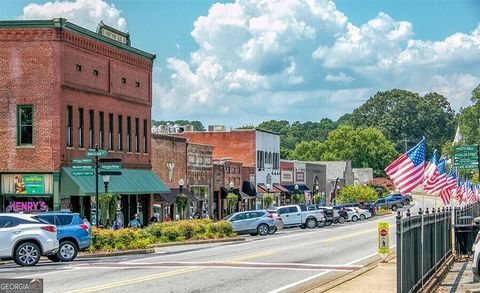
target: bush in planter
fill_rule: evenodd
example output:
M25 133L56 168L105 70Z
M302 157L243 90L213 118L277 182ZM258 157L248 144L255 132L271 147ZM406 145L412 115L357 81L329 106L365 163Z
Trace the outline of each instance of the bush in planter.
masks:
M295 205L296 204L304 204L305 202L305 196L302 194L295 194L293 197Z
M263 196L264 208L270 208L273 202L274 202L274 198L272 194L268 193Z
M321 204L322 196L320 194L316 194L313 196L313 200L316 205L320 205Z
M180 236L184 238L184 240L188 240L192 238L193 238L195 231L195 223L192 221L185 220L181 221L178 221L175 226L177 226L180 234Z
M181 220L184 219L184 215L188 204L188 197L184 194L183 193L176 196L176 205L179 216Z
M233 230L233 228L231 224L229 222L225 221L220 221L216 223L215 222L216 230L217 230L220 237L232 237L236 236L236 234Z
M226 197L228 209L228 212L231 213L235 212L235 207L238 200L238 196L235 194L231 192Z

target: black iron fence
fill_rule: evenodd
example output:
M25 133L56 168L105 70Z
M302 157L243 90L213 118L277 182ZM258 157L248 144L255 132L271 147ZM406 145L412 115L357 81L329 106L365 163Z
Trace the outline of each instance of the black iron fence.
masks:
M399 211L397 214L397 293L410 292L416 292L422 287L424 283L452 253L452 208L432 209L430 212L428 208L424 212L421 208L417 215L411 215L409 209L404 217Z
M478 202L473 204L467 205L463 207L457 207L456 206L454 216L455 214L455 219L454 224L470 224L471 220L474 218L478 217L480 213L480 205Z

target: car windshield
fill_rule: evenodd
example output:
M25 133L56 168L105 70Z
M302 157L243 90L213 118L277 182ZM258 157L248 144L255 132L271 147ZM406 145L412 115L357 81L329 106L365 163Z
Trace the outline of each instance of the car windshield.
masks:
M227 220L232 217L235 213L231 213L233 214L230 214L222 218L222 220Z

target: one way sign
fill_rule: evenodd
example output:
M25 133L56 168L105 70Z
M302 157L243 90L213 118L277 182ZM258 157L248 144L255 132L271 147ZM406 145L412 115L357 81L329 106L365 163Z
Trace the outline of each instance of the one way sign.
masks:
M381 254L388 254L390 253L389 236L389 223L378 223L378 253Z

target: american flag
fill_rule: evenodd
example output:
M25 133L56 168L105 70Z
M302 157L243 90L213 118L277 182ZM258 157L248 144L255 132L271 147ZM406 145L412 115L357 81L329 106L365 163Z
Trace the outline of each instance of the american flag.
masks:
M453 168L451 169L450 170L449 174L447 177L447 184L443 188L440 193L440 196L444 205L446 205L450 204L450 200L457 186L457 179L456 172Z
M475 203L477 200L475 188L473 184L469 181L467 181L467 189L466 196L469 204L470 203Z
M392 180L396 188L400 190L401 194L405 194L410 192L424 181L425 152L425 139L422 139L417 145L402 155L385 168L386 173Z
M465 199L464 195L465 191L464 186L465 188L465 183L463 181L459 180L457 189L456 190L456 198L458 203L461 204L464 200Z
M438 162L437 157L437 150L435 149L429 162L426 163L425 172L425 185L429 179L434 178L438 175L438 171L437 166Z

